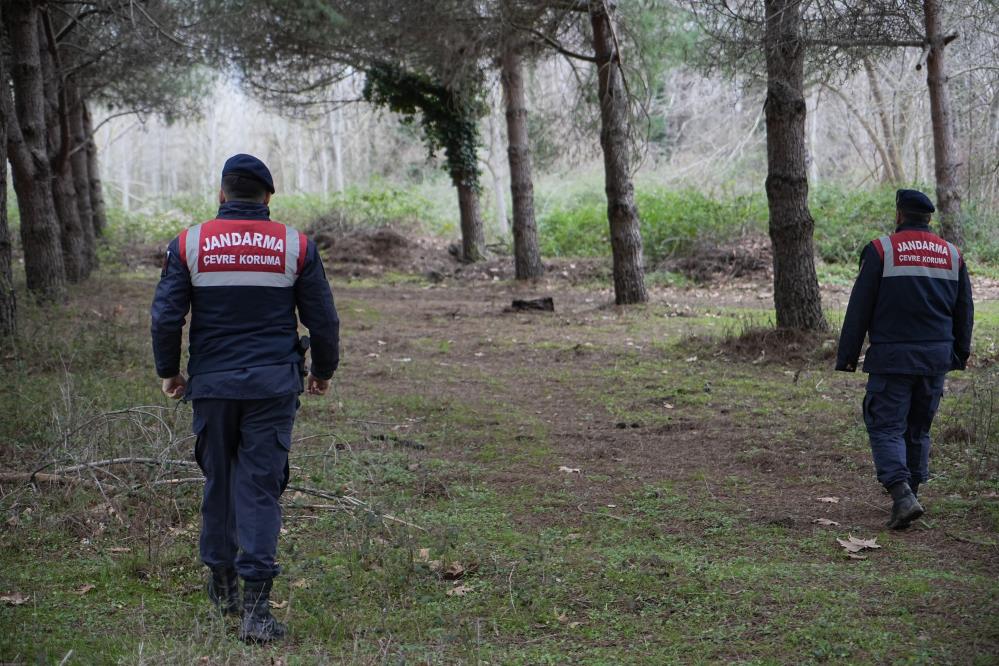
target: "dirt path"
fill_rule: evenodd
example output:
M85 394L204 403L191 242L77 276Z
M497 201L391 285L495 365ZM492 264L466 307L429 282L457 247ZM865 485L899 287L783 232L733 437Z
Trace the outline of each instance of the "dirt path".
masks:
M864 379L830 371L834 339L825 340L826 356L812 361L734 360L723 348L699 339L684 341L692 333L734 333L751 321L764 321L773 298L767 285L752 281L695 289L657 290L648 307L625 310L609 305L610 291L586 291L556 279L533 287L485 281L446 286L348 289L344 293L345 348L344 390L388 376L384 389L401 393L415 391L486 413L500 404L505 412L529 415L547 431L544 457L524 457L521 450L538 444L527 436L500 452L513 463L485 466L489 485L501 492L568 493L568 499L552 511L524 513L518 520L543 526L572 524L593 508L622 507L622 499L654 484L667 484L706 505L742 512L745 521L811 533L820 517L859 532L876 533L883 529L889 503L875 480L859 418ZM957 557L974 570L997 569L999 553L971 542L992 530L987 515L979 519L930 530L925 524L897 537L907 539L951 562ZM512 298L553 294L556 314L505 313ZM474 445L459 444L426 454L478 458ZM832 287L823 295L827 303L844 304L849 289ZM356 323L351 312L377 312L377 321ZM689 520L660 526L667 531L686 530ZM935 499L931 484L924 494L931 509ZM818 497L837 497L838 503L820 502ZM580 472L558 472L562 465Z

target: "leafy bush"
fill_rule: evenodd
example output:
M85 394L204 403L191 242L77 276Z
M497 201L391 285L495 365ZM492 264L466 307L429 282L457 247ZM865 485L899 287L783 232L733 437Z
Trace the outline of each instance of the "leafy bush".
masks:
M765 228L766 212L765 203L760 196L743 196L722 200L715 200L693 190L672 191L664 188L643 188L636 193L636 200L640 213L646 260L654 264L668 257L687 254L700 242L720 242L732 239L750 229L761 230ZM606 204L601 195L589 197L572 206L559 206L539 218L539 232L542 254L550 256L598 256L608 253L609 239Z
M891 232L894 228L895 187L883 187L876 190L847 190L834 186L821 186L812 189L809 198L809 207L815 222L815 247L817 255L826 263L856 264L862 249L873 238Z
M438 220L428 219L427 212L434 208L433 204L428 198L413 190L388 187L364 189L351 188L332 197L325 207L324 215L337 218L344 227L372 227L390 225L422 228L439 226L432 223Z
M712 198L695 190L671 190L661 187L639 187L636 194L646 258L650 264L657 265L665 258L690 255L703 243L725 243L748 231L766 234L768 217L766 198L763 192L725 198ZM814 241L817 255L825 264L854 266L862 249L871 239L893 231L895 187L887 186L872 190L846 189L825 184L810 191L809 206L815 222ZM591 187L588 191L560 197L559 201L539 214L539 238L542 254L549 256L602 256L609 253L609 231L604 193ZM999 262L999 219L966 202L963 212L966 238L964 251L971 261L992 264Z

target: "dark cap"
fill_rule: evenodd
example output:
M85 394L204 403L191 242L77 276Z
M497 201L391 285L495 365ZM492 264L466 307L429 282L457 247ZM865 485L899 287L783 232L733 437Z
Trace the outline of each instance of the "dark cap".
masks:
M234 174L251 178L260 182L266 187L269 193L274 194L275 190L271 173L265 164L259 159L251 155L245 154L238 154L231 157L225 162L222 172L222 178L229 174Z
M899 189L896 193L896 208L898 211L922 214L929 214L935 212L935 207L929 198L923 193L917 190L903 189Z

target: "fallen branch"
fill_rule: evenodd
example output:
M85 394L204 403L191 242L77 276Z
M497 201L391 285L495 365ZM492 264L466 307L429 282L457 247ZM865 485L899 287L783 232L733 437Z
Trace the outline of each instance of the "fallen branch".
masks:
M352 496L346 495L337 495L333 493L319 489L307 487L288 485L287 490L298 492L305 494L331 500L363 509L384 519L411 527L426 532L430 532L426 528L409 522L388 514L380 513L375 511L365 502ZM337 509L346 507L338 506Z
M198 463L191 461L166 459L164 460L154 458L132 457L117 458L91 462L53 470L53 474L65 474L84 470L90 468L108 467L108 466L128 464L140 464L154 466L163 466L170 465L190 467L196 467Z
M92 482L78 477L66 476L52 473L12 472L0 472L0 483L7 482L49 483L56 484L81 484L91 486Z

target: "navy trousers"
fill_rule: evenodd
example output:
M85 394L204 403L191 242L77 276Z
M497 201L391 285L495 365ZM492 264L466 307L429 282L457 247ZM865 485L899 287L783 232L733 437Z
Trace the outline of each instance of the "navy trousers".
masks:
M900 481L921 483L927 480L930 449L930 428L943 393L945 375L929 375L870 374L863 406L863 414L869 437L878 480L887 488Z
M201 560L210 567L234 565L240 577L250 580L271 579L281 571L276 563L277 542L281 524L281 511L278 501L288 482L288 461L293 423L298 404L297 395L292 394L263 400L193 399L193 429L196 436L195 457L206 478L202 505Z

